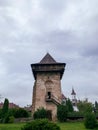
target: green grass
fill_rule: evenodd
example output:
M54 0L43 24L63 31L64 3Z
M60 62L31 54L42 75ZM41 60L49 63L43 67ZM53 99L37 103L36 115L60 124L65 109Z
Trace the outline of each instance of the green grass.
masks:
M57 125L59 125L60 126L61 130L87 130L87 129L85 129L83 122L66 122L66 123L57 123ZM24 123L18 123L18 124L0 124L0 130L21 130L21 128L24 125ZM98 130L98 128L97 129L93 129L93 130ZM89 130L89 129L88 129Z
M58 123L59 127L60 125L61 130L86 130L84 126L83 122L68 122L64 123Z
M17 124L0 124L0 130L21 130L21 127L25 124L20 123L22 124L19 123Z

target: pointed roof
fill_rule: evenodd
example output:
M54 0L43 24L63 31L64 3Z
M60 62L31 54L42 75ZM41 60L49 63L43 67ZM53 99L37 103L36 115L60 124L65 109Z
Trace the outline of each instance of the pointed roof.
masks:
M73 88L72 87L72 91L71 95L76 95L76 94Z
M53 72L57 73L56 72L60 73L60 80L62 77L65 69L66 63L64 63L56 62L54 58L48 53L42 58L42 59L39 63L31 64L32 71L35 79L36 79L37 74L40 73L45 72L43 73L51 72L55 73Z
M40 62L40 64L53 64L57 63L52 56L48 53L47 53Z
M65 100L67 99L63 93L62 95L62 99L66 99Z

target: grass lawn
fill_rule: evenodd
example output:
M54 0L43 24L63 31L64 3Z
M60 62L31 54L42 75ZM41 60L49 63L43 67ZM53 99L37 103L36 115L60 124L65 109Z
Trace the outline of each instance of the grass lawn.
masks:
M68 122L66 123L56 123L60 126L61 130L88 130L86 129L85 128L83 122ZM25 124L21 123L17 123L19 124L0 124L0 130L21 130L21 127ZM92 129L94 130L98 130L98 128L96 129Z
M83 122L67 122L65 123L58 123L59 127L60 125L61 130L88 130L86 129L85 128Z
M0 130L21 130L21 127L25 124L19 123L17 124L0 124Z

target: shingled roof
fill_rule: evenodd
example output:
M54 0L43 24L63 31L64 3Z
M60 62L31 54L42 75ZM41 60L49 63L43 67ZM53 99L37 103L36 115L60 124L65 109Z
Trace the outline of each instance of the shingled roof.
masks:
M37 74L40 73L45 72L43 73L49 72L47 73L52 72L56 72L60 73L60 78L62 78L62 74L63 75L66 64L67 63L64 63L56 62L54 58L48 53L42 58L43 59L39 62L34 64L31 64L32 71L35 79L36 79Z
M40 64L53 64L57 63L52 56L48 53L47 53L40 62Z
M76 94L73 88L72 87L72 91L71 95L76 95Z

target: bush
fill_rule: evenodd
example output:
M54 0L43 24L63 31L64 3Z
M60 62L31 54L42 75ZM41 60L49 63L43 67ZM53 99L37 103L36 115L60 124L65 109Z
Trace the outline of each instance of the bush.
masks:
M9 123L14 123L14 116L10 116L8 122Z
M12 116L7 115L6 117L2 119L2 123L14 123L14 117Z
M29 115L28 111L24 110L26 109L21 108L17 109L13 112L15 112L14 115L15 119L16 118L29 117Z
M0 120L2 117L2 109L0 109Z
M36 109L38 110L34 112L33 117L35 119L39 119L48 118L47 112L48 111L43 108L39 108L41 109Z
M85 115L85 119L84 124L87 129L92 129L96 127L97 125L97 121L95 116L94 113L88 113Z
M85 118L84 117L84 113L83 112L75 111L74 112L70 112L68 113L68 117L66 118L74 120L79 119Z
M46 119L40 119L38 120L39 119L35 120L26 124L23 128L20 129L23 130L60 130L60 127L56 125L56 124L51 122Z
M68 100L67 98L66 103L66 104L68 111L69 112L73 112L74 111L72 103L69 98Z
M58 105L57 110L57 117L60 122L65 122L67 120L68 112L67 107L64 105Z
M92 103L85 101L81 101L77 103L78 110L81 112L85 113L85 114L89 112L90 114L92 112L93 108L93 107Z

